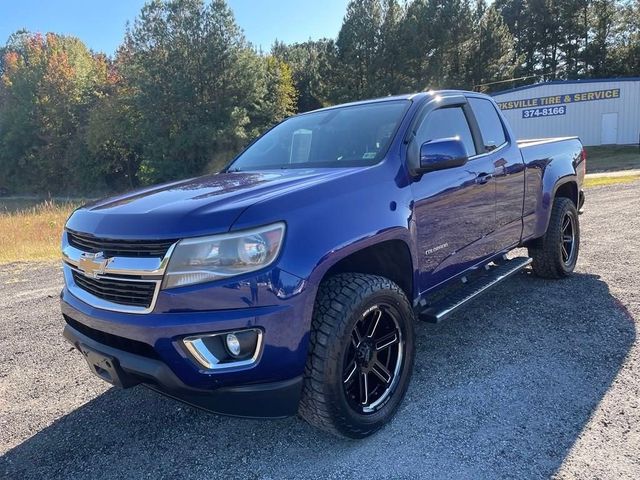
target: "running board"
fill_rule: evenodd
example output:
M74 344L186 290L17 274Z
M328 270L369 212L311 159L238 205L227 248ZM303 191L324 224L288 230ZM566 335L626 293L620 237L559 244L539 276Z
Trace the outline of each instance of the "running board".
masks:
M480 295L492 287L498 284L524 268L532 262L532 259L528 257L518 257L513 259L505 261L494 267L489 268L488 273L482 277L474 281L460 287L450 295L435 303L430 305L419 314L421 320L429 322L438 323L459 308Z

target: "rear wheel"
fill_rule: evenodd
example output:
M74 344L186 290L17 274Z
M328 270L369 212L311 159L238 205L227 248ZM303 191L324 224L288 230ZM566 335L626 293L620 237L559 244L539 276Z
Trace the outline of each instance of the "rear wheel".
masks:
M413 311L405 295L396 284L383 277L360 274L339 274L325 281L320 287L314 313L310 342L310 349L305 372L305 382L299 413L309 423L331 433L352 438L362 438L373 433L390 420L404 397L411 376L414 354Z
M555 199L548 227L544 237L534 246L529 248L529 254L533 259L533 270L536 275L545 278L562 278L572 273L576 265L579 252L580 236L578 214L574 203L568 198L559 197Z

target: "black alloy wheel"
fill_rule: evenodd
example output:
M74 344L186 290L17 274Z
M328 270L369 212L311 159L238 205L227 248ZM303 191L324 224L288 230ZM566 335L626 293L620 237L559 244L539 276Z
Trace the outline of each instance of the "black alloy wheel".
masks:
M411 376L415 351L413 324L414 312L405 292L395 282L381 276L358 273L339 273L322 282L318 291L310 335L304 385L298 413L310 424L336 435L351 438L363 438L374 433L390 421L404 398Z
M567 212L564 216L562 222L562 230L561 247L562 259L565 265L572 265L575 249L574 250L575 241L575 225L574 216Z
M385 401L396 386L403 359L403 342L402 335L394 308L389 305L380 304L371 307L355 325L351 334L351 341L346 352L343 371L343 382L345 394L351 407L358 413L367 414L375 412Z
M532 267L535 274L540 277L547 278L562 278L568 276L574 271L579 254L580 240L579 218L576 206L571 199L563 197L556 197L554 201L547 229L544 236L531 242L528 247L530 255L533 259Z

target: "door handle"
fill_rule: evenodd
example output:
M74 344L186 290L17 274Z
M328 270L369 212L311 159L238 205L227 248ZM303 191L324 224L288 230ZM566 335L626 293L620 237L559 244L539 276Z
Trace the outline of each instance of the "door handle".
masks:
M485 184L490 181L493 177L493 174L487 173L481 173L480 175L479 173L475 180L477 184Z

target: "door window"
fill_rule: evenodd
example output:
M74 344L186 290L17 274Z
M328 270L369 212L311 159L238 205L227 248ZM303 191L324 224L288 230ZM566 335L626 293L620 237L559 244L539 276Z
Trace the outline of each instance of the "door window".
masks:
M463 110L461 107L452 107L448 108L442 108L434 111L429 114L418 128L416 132L416 139L419 146L428 141L445 138L458 137L463 143L469 157L476 155L476 150L469 125Z
M482 136L486 151L490 151L502 145L506 142L506 138L503 125L493 103L488 100L472 97L468 99L475 116Z

